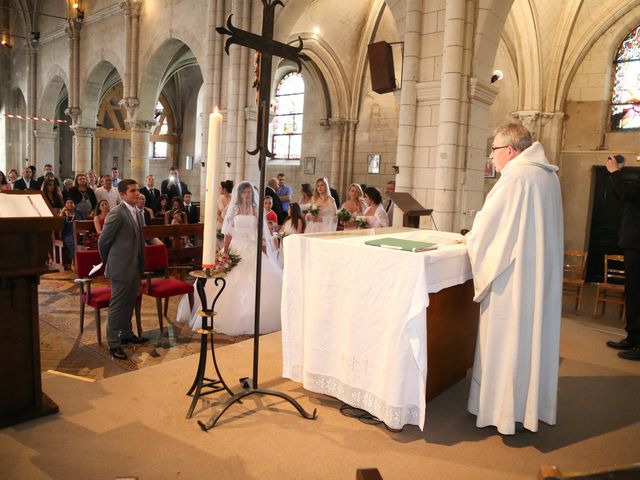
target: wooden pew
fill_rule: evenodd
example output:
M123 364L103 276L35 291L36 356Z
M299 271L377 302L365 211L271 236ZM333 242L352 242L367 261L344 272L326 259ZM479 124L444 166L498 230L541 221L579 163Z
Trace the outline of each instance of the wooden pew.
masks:
M143 227L143 233L145 240L150 240L154 238L160 238L167 246L170 266L183 265L192 265L196 267L200 267L202 260L202 242L204 227L202 222L197 224L173 225L153 225ZM181 237L196 237L196 245L192 247L179 247Z
M201 264L202 258L202 249L204 226L203 222L198 224L174 225L158 225L144 226L142 230L145 240L150 240L157 237L167 245L170 266L185 265L192 265L198 268ZM95 226L92 220L88 221L75 221L73 225L77 248L83 249L86 239L95 235ZM179 248L181 237L195 237L196 241L196 246Z

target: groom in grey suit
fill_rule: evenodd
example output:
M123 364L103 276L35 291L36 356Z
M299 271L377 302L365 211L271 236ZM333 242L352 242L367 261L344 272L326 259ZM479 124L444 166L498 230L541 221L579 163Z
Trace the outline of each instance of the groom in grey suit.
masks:
M106 265L105 276L111 279L112 294L108 313L107 332L110 353L113 358L124 360L128 358L122 347L123 343L141 344L149 339L135 336L132 330L131 319L140 288L140 281L144 271L144 240L141 228L144 223L136 207L140 194L136 180L125 179L118 182L118 189L122 202L108 213L103 230L99 237L98 245L101 258Z

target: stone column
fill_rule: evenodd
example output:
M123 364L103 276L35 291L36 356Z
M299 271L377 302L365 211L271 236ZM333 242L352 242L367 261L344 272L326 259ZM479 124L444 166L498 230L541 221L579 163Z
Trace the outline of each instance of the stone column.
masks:
M123 86L123 97L119 104L127 109L127 119L131 121L135 121L135 111L139 103L137 96L138 82L139 30L139 19L141 7L141 0L125 0L120 3L120 6L124 12L125 18L125 56Z
M460 146L460 130L463 104L464 64L466 0L448 0L446 4L445 17L444 45L442 63L438 139L438 160L435 170L435 179L434 218L439 229L449 231L454 230L454 221L456 209L456 192L458 187L458 181L461 176Z
M75 174L82 173L86 173L91 168L92 146L92 141L94 129L86 127L72 126L72 129L74 133L73 146L73 169Z
M80 73L79 60L79 43L82 24L79 20L70 19L65 30L67 34L69 42L69 75L68 98L68 108L69 114L72 118L74 124L78 124L80 112L79 97L79 77Z
M131 128L131 177L137 181L142 185L149 170L149 146L151 130L156 126L156 122L144 120L136 120L129 123Z
M539 141L543 144L548 160L555 165L559 165L562 147L564 123L565 119L565 114L562 112L552 112L554 113L545 112L543 114L542 125L542 133Z
M99 177L101 173L101 138L94 135L93 144L93 156L92 160L91 167L96 173Z
M396 178L396 186L398 191L410 192L413 185L413 172L417 106L417 84L419 77L421 42L422 2L418 0L407 0L405 27L403 69L400 102L398 139L396 165L400 168Z
M35 121L30 118L36 116L36 102L37 80L37 58L38 44L36 40L27 41L27 76L26 114L28 118L26 121L26 153L28 161L27 164L37 165L37 158L35 133ZM20 159L20 165L24 166L23 159Z
M40 164L51 163L54 167L54 172L58 169L55 161L53 160L59 157L57 157L59 135L57 130L55 131L35 130L36 148Z
M343 175L344 155L345 151L343 147L346 140L344 133L345 129L345 123L343 119L339 118L333 118L322 121L321 125L330 128L331 132L332 149L331 150L332 157L331 158L330 179L333 187L339 189Z

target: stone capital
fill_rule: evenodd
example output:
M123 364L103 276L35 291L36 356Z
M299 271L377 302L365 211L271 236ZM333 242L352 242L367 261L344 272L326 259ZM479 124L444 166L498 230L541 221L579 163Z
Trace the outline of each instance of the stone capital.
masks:
M65 27L65 32L70 39L75 39L79 38L80 33L82 26L82 22L77 19L69 19L67 23L67 27Z
M77 125L81 115L82 111L80 107L70 107L65 110L65 114L72 118L72 124L71 126Z
M126 120L126 122L130 127L131 131L142 131L151 132L158 122L148 120L140 119L134 119L132 120Z
M492 106L499 92L499 89L490 83L475 77L469 79L470 95L470 99L483 103L489 106Z
M139 105L139 100L134 97L127 97L129 98L124 98L119 101L119 105L127 110L127 121L135 121L135 114L136 110Z
M124 12L125 16L134 16L136 17L140 15L141 6L142 4L142 0L126 0L121 2L120 3L120 7Z
M71 128L73 131L75 136L84 137L92 137L94 134L95 129L90 127L85 127L74 125L72 125Z

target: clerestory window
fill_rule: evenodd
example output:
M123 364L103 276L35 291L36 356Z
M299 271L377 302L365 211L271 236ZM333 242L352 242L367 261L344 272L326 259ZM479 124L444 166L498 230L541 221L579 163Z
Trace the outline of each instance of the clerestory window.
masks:
M287 160L299 160L301 156L304 98L304 82L301 74L293 72L284 76L277 86L275 96L275 113L272 124L272 151L274 159Z
M623 40L617 51L613 66L613 83L611 105L610 125L612 130L627 130L640 128L640 25L631 31L627 37Z

